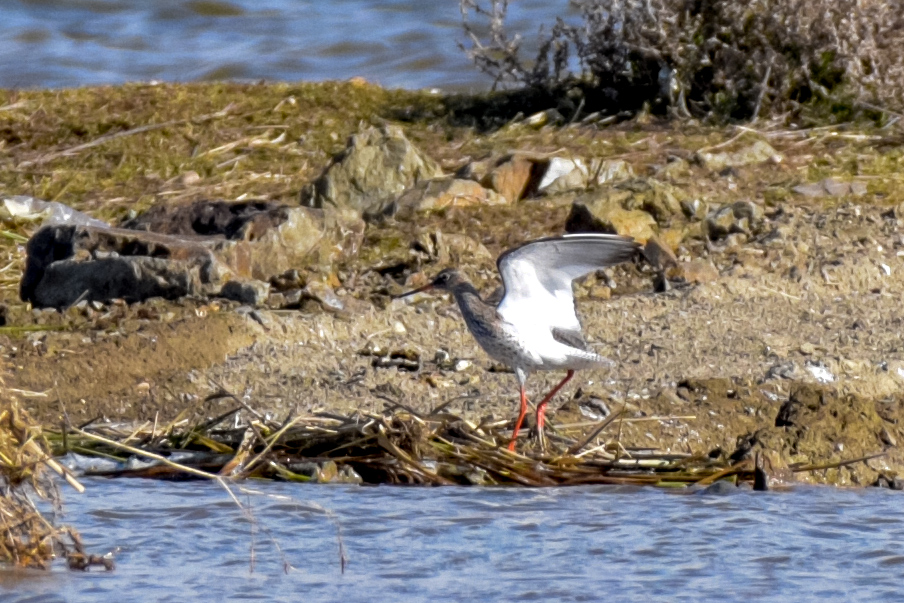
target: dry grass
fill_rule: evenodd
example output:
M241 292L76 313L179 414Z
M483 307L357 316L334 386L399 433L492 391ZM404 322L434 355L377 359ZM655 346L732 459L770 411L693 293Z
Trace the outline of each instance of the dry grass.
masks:
M160 201L175 202L214 197L262 197L288 201L295 198L299 189L324 166L331 154L343 149L347 136L358 129L360 122L377 123L392 111L413 102L425 107L439 102L428 94L386 90L365 84L276 84L248 85L223 83L186 85L170 84L88 88L57 91L26 91L0 90L0 143L4 168L0 173L0 192L60 201L103 219L116 219Z
M488 420L478 425L439 408L423 414L393 402L384 413L357 412L345 417L328 413L288 418L284 423L273 422L235 398L235 409L203 424L191 424L181 417L164 426L149 422L128 428L98 423L51 436L57 452L67 451L125 462L132 454L158 461L150 466L137 469L116 468L93 472L112 477L141 477L167 479L222 476L300 481L435 485L527 486L532 487L595 484L626 484L680 487L727 478L753 481L755 469L749 461L731 466L703 455L669 452L648 448L627 448L618 443L622 421L633 421L617 411L597 424L558 425L549 432L547 450L540 452L534 440L518 442L521 452L509 452L505 447L511 432L511 420ZM255 417L247 427L225 428L240 411ZM185 453L178 464L166 460L175 452Z
M78 534L71 527L59 525L44 515L35 502L35 496L57 511L60 505L60 494L48 468L64 475L75 486L82 487L51 458L40 427L35 424L14 398L6 397L0 408L0 561L23 567L47 568L54 557L61 554L70 559L70 565L88 564L89 557L84 555Z

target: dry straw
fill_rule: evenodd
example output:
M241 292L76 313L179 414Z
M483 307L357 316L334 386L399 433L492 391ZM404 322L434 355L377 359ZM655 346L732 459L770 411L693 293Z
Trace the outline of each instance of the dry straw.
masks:
M73 567L90 565L90 557L84 555L78 535L71 527L58 525L53 519L48 519L39 509L36 499L43 501L56 514L60 507L60 494L50 474L55 473L65 478L79 492L85 490L78 481L49 456L48 448L41 429L20 406L18 401L0 388L3 398L0 402L0 561L24 567L46 568L54 557L63 554Z
M754 467L747 462L731 466L703 455L650 449L626 448L617 441L622 422L640 419L625 418L618 410L600 423L561 425L549 431L549 448L540 452L533 441L520 442L521 453L511 453L505 448L511 433L511 421L485 421L478 425L440 408L424 414L398 404L390 404L384 413L356 412L346 416L327 413L289 417L281 423L255 418L244 428L227 427L244 408L240 406L210 421L194 424L181 417L164 426L127 426L96 423L49 436L59 452L67 451L123 461L119 466L93 471L101 475L177 479L218 476L265 478L305 482L335 481L415 485L562 486L589 484L617 484L686 486L713 476L752 480ZM124 462L136 454L156 463L131 469ZM694 417L657 417L664 420L690 420ZM178 450L179 464L167 460Z

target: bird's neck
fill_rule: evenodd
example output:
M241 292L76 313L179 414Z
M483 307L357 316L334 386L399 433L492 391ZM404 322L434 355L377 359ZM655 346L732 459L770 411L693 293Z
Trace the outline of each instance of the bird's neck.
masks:
M469 282L463 280L455 284L452 290L453 295L463 313L474 315L491 307L481 297L479 293L473 285Z
M463 279L461 279L455 282L452 288L452 292L457 301L460 303L462 299L471 299L475 298L480 301L482 301L478 291L476 289L471 283Z

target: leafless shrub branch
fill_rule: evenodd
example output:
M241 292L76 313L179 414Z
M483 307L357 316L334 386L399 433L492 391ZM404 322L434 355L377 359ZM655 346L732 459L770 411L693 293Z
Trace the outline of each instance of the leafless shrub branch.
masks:
M576 0L582 14L578 25L558 20L548 31L540 30L537 56L530 59L523 57L521 38L506 33L505 20L509 0L460 0L464 29L472 44L464 48L479 69L493 77L495 82L548 88L577 83L597 96L597 102L618 110L635 110L648 103L655 109L700 117L744 119L783 114L813 102L828 107L842 119L847 118L854 107L871 105L892 112L904 109L904 0L754 0L748 3L731 0Z

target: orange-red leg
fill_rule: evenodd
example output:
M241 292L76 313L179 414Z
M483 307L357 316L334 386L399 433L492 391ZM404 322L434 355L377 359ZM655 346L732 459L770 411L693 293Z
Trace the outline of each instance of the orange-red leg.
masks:
M565 384L573 378L575 371L573 370L568 370L567 374L563 380L549 392L537 406L536 417L538 436L542 445L544 438L543 430L545 422L545 414L547 405L551 400L561 389Z
M519 414L508 449L513 452L515 451L515 445L518 434L524 419L527 413L527 402L526 391L523 383L520 388L520 410Z

